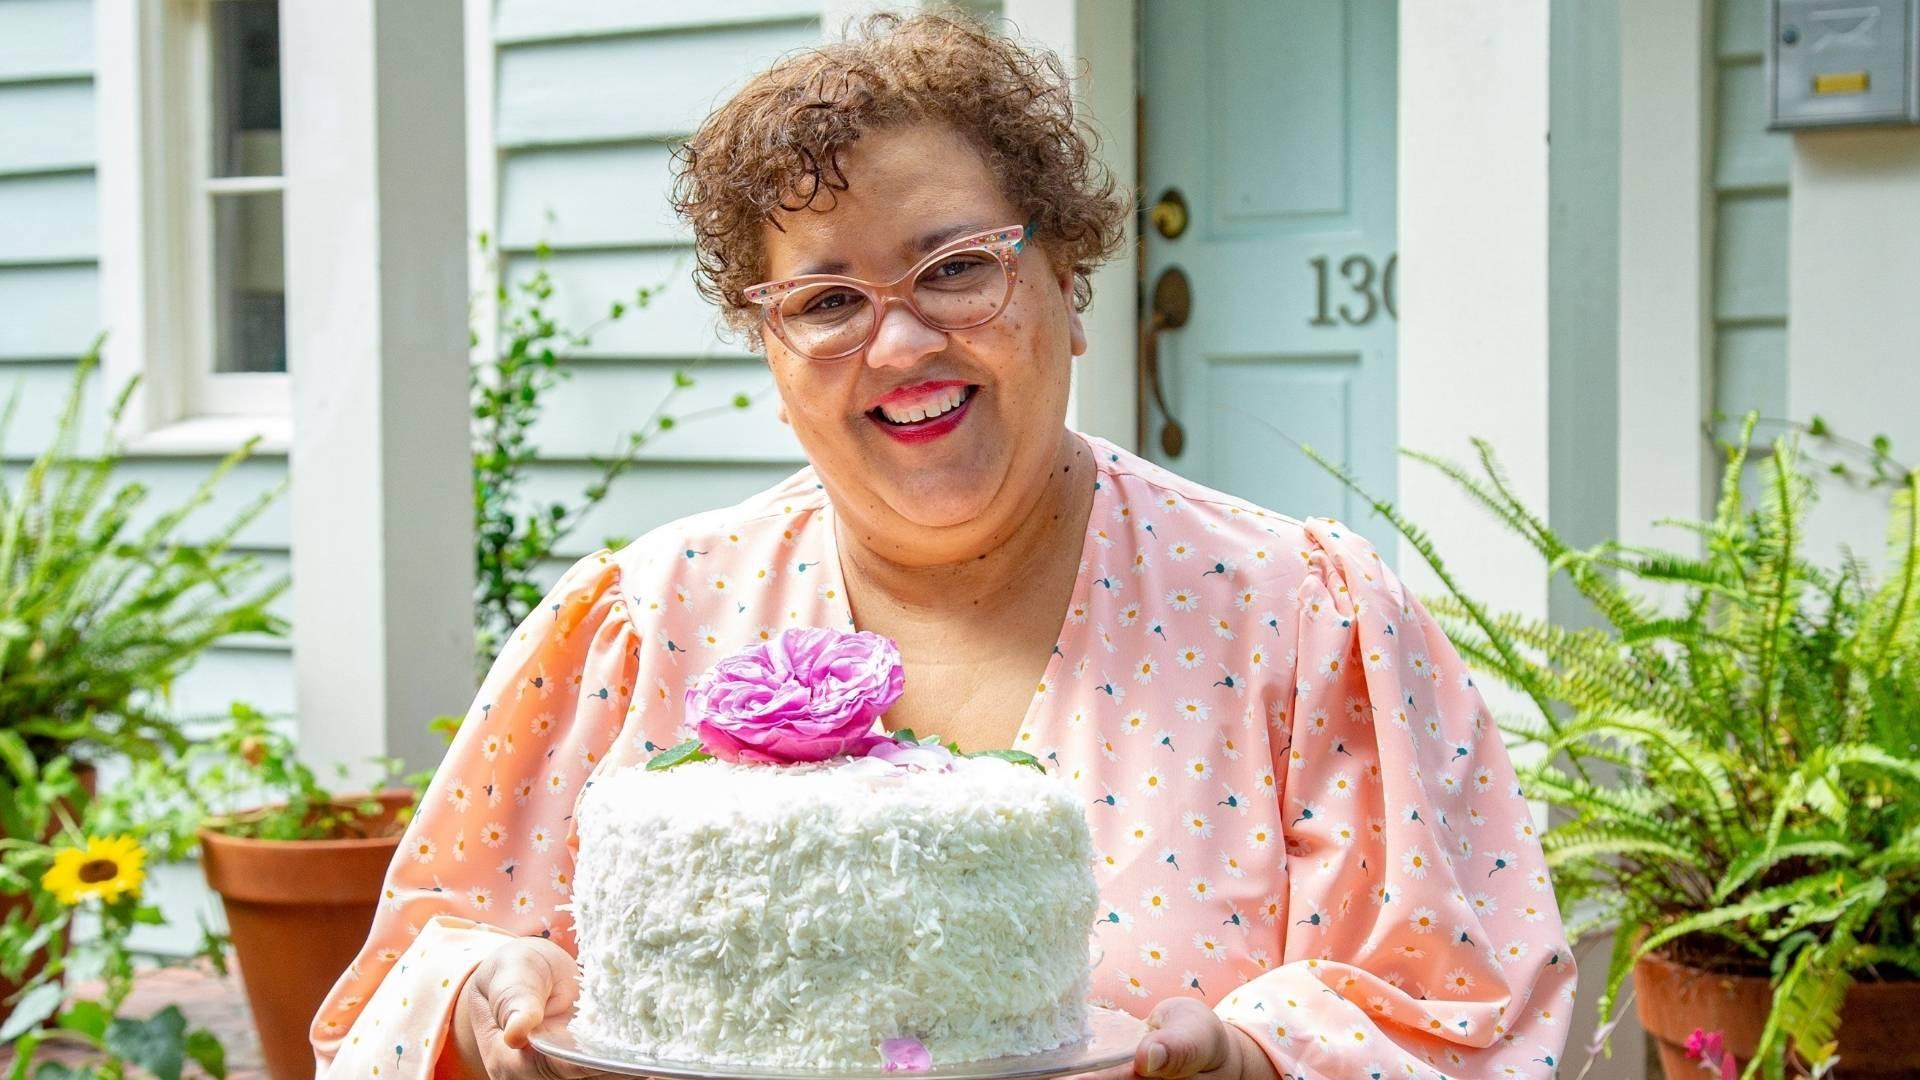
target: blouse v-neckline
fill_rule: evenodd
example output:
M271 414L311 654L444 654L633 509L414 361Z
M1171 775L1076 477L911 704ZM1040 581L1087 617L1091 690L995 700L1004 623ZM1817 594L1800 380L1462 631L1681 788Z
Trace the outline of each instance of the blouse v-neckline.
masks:
M1055 640L1039 684L1035 687L1018 727L1013 734L1012 748L1025 744L1045 745L1040 736L1047 718L1043 710L1066 669L1068 654L1076 651L1078 636L1085 633L1085 622L1074 619L1074 613L1087 610L1092 582L1091 541L1112 489L1103 455L1093 436L1076 432L1094 469L1094 488L1086 527L1082 529L1080 552L1071 596L1061 615ZM857 631L837 536L835 508L822 487L821 527L824 531L825 556L822 561L832 575L832 582L822 590L822 597L841 625ZM883 722L876 720L876 731Z

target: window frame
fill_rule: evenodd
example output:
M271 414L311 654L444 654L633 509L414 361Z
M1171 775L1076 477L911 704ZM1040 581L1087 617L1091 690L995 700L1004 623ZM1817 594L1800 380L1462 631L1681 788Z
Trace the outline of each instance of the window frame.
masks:
M161 453L222 453L257 435L264 451L284 452L290 443L292 392L288 373L216 373L213 221L215 192L280 191L283 221L287 212L284 157L280 176L213 178L212 6L229 0L97 0L95 7L101 316L109 334L103 346L103 371L114 393L136 376L140 382L122 429L131 451Z

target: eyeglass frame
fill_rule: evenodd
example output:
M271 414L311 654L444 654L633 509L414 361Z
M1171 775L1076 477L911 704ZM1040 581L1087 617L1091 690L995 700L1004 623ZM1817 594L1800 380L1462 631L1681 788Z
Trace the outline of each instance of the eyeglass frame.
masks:
M1018 257L1035 223L1031 220L1026 226L1008 226L959 238L931 252L901 276L884 284L844 275L814 274L760 283L742 290L743 300L762 307L763 319L784 345L802 357L815 362L835 362L856 355L872 344L884 319L887 304L898 300L925 326L943 332L972 329L992 321L1005 311L1018 279ZM956 253L982 249L997 258L1006 273L1007 290L994 310L980 321L959 327L940 327L927 318L912 299L912 284L925 270ZM875 316L863 341L845 351L828 356L815 356L794 345L788 338L778 311L782 300L800 289L827 284L846 286L862 294L874 308Z

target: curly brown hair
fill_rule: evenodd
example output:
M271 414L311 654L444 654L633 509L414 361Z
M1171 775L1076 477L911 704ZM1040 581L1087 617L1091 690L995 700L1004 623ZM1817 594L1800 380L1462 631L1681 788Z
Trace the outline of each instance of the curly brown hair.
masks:
M1071 266L1075 309L1084 311L1091 299L1090 273L1119 250L1133 202L1097 158L1098 136L1077 116L1069 75L1056 55L1044 49L1029 49L957 13L879 14L869 16L849 37L789 55L756 76L710 116L690 139L674 148L673 207L693 228L697 265L693 275L699 293L719 306L724 324L745 336L750 349L762 349L758 308L741 300L741 290L763 279L762 222L780 226L773 213L806 209L825 191L849 188L839 156L865 133L929 121L949 125L978 149L1001 182L1003 195L1035 222L1036 239L1056 266Z

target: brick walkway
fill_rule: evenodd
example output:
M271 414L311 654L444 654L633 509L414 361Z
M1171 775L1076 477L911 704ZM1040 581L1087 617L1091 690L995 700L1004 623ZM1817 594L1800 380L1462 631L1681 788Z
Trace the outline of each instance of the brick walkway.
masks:
M229 1080L266 1080L257 1037L237 974L221 977L202 961L192 966L157 968L140 973L122 1009L122 1015L144 1019L170 1004L179 1006L188 1019L189 1027L209 1027L225 1046ZM44 1043L38 1057L74 1066L96 1059L96 1055L82 1045ZM10 1048L0 1048L0 1075L11 1069L13 1055ZM190 1064L186 1073L191 1076L202 1075L197 1067Z

